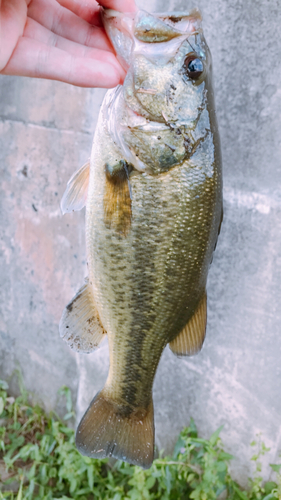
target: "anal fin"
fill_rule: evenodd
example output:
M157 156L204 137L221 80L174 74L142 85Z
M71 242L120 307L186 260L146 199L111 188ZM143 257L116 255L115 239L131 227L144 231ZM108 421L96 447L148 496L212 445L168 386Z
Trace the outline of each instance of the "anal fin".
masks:
M201 349L205 338L207 318L207 296L205 292L199 303L199 304L195 312L187 324L183 329L173 341L168 344L173 353L178 356L189 356L198 353Z
M88 161L71 177L67 184L67 186L61 201L61 210L63 214L68 213L74 211L79 211L85 206L87 198L89 182L90 166L90 162Z
M80 289L70 303L64 309L59 326L60 335L69 345L74 350L81 353L87 353L91 352L97 348L104 337L106 333L102 326L97 312L91 287L87 279L87 281Z

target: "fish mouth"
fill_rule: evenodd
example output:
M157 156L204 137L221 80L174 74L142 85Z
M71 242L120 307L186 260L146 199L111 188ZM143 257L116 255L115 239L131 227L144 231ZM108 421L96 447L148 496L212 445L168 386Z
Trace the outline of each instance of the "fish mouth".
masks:
M141 129L153 132L157 132L157 130L169 129L169 124L167 120L165 120L165 123L156 120L152 120L146 117L135 111L126 104L127 108L127 112L128 118L129 118L131 123L130 122L129 128L140 129ZM164 112L161 113L164 114Z
M140 88L136 90L136 93L142 93L147 94L154 95L158 93L158 90L152 89L151 89Z
M196 121L192 117L189 121L188 119L182 120L172 120L168 118L164 111L160 112L163 118L163 121L152 120L143 116L139 113L135 111L127 105L128 114L129 114L132 121L128 128L142 130L148 132L156 133L164 130L170 130L177 129L182 126L192 129Z

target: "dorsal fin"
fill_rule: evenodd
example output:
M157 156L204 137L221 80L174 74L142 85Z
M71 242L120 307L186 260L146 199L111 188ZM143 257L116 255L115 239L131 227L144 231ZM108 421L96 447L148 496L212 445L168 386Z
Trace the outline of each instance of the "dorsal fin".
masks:
M199 303L199 304L195 312L187 324L183 329L173 341L168 344L173 353L178 356L188 356L193 355L197 353L201 350L205 337L207 317L207 296L205 292Z
M68 213L74 211L78 211L82 209L86 204L89 182L90 166L90 162L88 161L71 177L67 184L67 186L61 201L61 210L63 214Z

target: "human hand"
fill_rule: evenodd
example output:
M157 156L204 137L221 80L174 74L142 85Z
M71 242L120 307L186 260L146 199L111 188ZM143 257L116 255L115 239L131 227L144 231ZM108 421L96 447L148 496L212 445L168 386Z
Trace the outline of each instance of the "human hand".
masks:
M96 0L4 0L0 1L0 74L24 76L57 80L83 87L98 87L111 88L123 82L125 75L124 70L116 59L112 46L101 24L100 15L100 5L120 11L127 12L132 12L136 10L134 0L99 0L99 4Z

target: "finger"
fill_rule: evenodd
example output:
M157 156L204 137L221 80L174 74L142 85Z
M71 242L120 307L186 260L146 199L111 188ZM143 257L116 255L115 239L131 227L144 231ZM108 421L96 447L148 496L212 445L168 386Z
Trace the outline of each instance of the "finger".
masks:
M90 58L97 61L102 61L115 66L116 70L120 72L120 65L113 53L94 48L84 46L66 39L55 34L32 19L27 18L27 21L24 32L24 37L30 38L50 47L55 47L75 56L81 58Z
M134 1L135 0L99 0L100 5L107 8L122 12L135 12L137 9L137 7Z
M5 67L16 45L19 36L23 33L26 20L26 16L27 8L26 3L16 0L0 0L0 70Z
M38 0L35 2L32 1L28 9L28 17L32 18L51 31L63 37L86 46L95 47L104 50L112 51L112 47L108 38L107 37L103 28L90 25L84 20L79 17L72 12L60 5L54 0Z
M94 0L90 1L86 0L56 0L60 5L70 10L74 13L88 22L88 23L100 26L102 25L100 14L100 5L109 8L123 12L133 12L136 10L136 6L133 0L102 0L98 3Z
M55 47L48 46L30 38L21 37L10 60L2 72L2 74L23 76L56 80L83 87L94 87L111 88L122 82L124 75L123 70L117 71L115 66L102 61L96 61L87 57L81 58L75 56Z
M57 0L58 3L89 23L95 25L100 26L102 25L100 15L100 5L94 0L90 1L86 0Z

